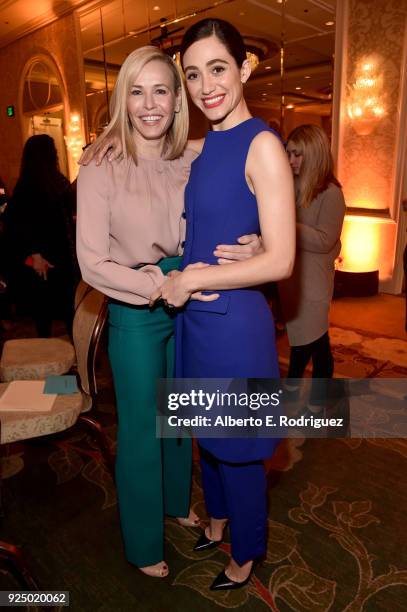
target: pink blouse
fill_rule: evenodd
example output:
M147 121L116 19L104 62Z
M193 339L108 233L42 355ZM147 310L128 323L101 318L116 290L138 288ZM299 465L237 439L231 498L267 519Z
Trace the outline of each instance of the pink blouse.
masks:
M147 304L152 293L163 284L165 277L157 264L160 259L181 254L185 231L185 223L182 217L184 205L184 189L189 176L190 166L197 153L187 149L183 156L175 160L148 160L139 158L137 166L129 159L111 163L104 159L99 167L93 162L86 166L81 166L77 183L77 254L83 278L86 282L112 298L135 305Z

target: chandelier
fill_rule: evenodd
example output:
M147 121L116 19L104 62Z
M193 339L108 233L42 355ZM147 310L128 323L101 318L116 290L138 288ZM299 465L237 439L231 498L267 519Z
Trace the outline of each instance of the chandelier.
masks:
M358 62L354 76L354 82L350 85L349 90L347 104L347 111L353 127L358 135L369 135L380 121L386 114L386 96L384 92L383 77L383 73L379 70L380 62L377 57L364 57Z

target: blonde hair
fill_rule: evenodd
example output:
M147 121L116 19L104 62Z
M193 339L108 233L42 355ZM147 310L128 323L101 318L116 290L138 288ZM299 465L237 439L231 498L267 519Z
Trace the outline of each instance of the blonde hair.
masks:
M323 129L316 125L308 124L296 127L289 135L286 142L292 142L296 148L296 153L303 156L298 179L298 183L297 202L299 206L307 208L318 194L326 190L330 183L341 186L334 174L333 161L328 138Z
M180 110L175 113L173 121L166 135L163 159L175 159L181 155L185 147L188 135L189 123L188 103L185 88L181 74L173 59L155 46L144 46L130 53L122 65L114 87L110 103L111 120L106 128L96 141L98 147L102 146L105 140L114 134L120 136L123 154L125 158L131 156L137 165L137 149L132 135L133 127L127 109L127 99L134 80L148 63L154 60L163 61L170 69L174 79L174 93L180 92Z

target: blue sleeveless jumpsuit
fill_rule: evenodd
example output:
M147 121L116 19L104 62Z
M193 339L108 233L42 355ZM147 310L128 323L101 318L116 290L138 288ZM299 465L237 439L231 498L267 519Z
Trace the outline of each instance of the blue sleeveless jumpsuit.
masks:
M176 318L176 377L192 378L277 378L279 374L273 318L266 299L258 287L244 289L220 291L220 298L212 302L202 302L191 300ZM187 226L186 242L181 268L199 261L217 265L213 250L217 244L234 244L241 235L260 232L259 219L256 199L248 187L245 178L245 165L250 144L257 134L269 129L261 119L251 118L226 131L208 132L201 155L193 163L185 195L185 210ZM245 439L200 439L202 479L208 514L215 518L229 518L233 558L240 564L264 554L266 545L266 481L263 459L271 456L278 441L274 439L249 438Z

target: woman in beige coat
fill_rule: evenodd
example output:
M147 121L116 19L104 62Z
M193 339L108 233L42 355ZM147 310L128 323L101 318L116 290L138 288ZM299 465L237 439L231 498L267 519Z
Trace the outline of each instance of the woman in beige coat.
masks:
M324 131L316 125L303 125L294 129L290 134L287 141L287 152L295 180L297 220L296 226L297 250L293 274L290 278L279 282L279 293L289 341L291 349L288 378L301 378L308 363L312 359L314 378L332 378L334 369L334 363L328 334L329 322L329 310L333 292L334 278L334 263L341 249L340 237L345 211L345 203L340 184L333 174L333 163L328 139Z

